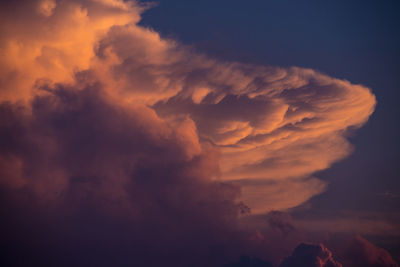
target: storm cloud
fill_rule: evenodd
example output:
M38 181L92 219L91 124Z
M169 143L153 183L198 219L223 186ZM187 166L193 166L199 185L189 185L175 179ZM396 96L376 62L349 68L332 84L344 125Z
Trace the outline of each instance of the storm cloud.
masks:
M314 70L295 67L284 68L218 61L169 39L164 39L151 29L139 26L140 15L148 6L135 2L106 0L58 1L45 0L41 1L1 1L0 35L0 186L3 208L9 211L1 229L4 236L2 244L9 254L8 263L67 266L85 266L89 263L106 266L133 263L150 266L168 262L180 266L217 266L234 260L242 254L256 255L266 260L272 255L267 251L270 246L255 230L244 229L238 225L239 218L250 213L262 213L295 207L324 191L327 185L312 175L349 155L353 148L346 138L348 131L361 127L368 119L375 107L375 97L368 88L330 77ZM294 229L290 223L281 223L280 213L272 213L268 222L286 234ZM331 254L319 247L328 262ZM17 249L22 250L25 259L18 257Z
M333 259L331 252L321 244L317 245L306 244L302 243L294 251L292 255L284 260L280 266L281 267L338 267L342 267L342 265Z
M344 264L347 266L362 267L360 266L370 267L368 266L396 267L400 266L392 259L390 254L385 250L374 245L364 238L357 234L351 241L347 248L345 255Z

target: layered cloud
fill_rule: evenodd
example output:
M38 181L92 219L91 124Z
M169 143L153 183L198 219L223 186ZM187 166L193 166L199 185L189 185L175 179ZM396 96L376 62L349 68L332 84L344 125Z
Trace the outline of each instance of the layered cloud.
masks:
M297 206L314 195L323 192L326 184L310 175L326 168L352 151L345 135L348 129L360 127L372 113L375 105L375 99L368 88L345 81L336 79L309 69L268 67L217 61L193 52L171 40L162 39L159 34L136 24L145 7L133 2L111 1L44 1L7 3L2 12L1 59L1 100L14 103L24 101L27 106L34 97L42 93L36 88L61 83L69 85L70 90L82 90L83 84L100 83L109 100L117 105L141 106L156 112L155 116L167 123L183 117L192 124L192 134L203 144L210 144L220 152L219 164L220 174L216 179L235 182L242 187L242 198L255 213Z
M98 266L137 262L149 266L180 259L175 265L184 266L194 262L199 266L217 266L245 253L269 256L266 250L271 245L261 233L238 225L238 218L244 214L287 209L298 205L325 190L326 184L313 176L316 171L325 169L351 152L351 146L346 138L347 132L364 124L374 110L375 98L368 88L330 77L310 69L269 67L214 60L172 40L162 38L155 31L137 25L141 13L148 7L138 3L115 0L78 0L66 1L43 0L39 1L2 1L0 15L0 141L0 186L3 207L12 211L2 223L3 243L12 259L15 248L25 249L26 263L45 265L88 266L100 250L102 257L96 258ZM272 213L268 223L285 235L294 229L290 223L281 223L281 213ZM77 258L62 255L79 255L90 246L97 248L82 255L83 262L77 263ZM47 261L43 251L53 254Z

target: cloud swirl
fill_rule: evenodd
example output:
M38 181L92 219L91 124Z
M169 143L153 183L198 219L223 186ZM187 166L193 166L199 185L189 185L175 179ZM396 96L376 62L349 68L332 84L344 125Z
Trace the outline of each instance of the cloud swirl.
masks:
M224 181L236 181L242 188L244 201L256 212L264 212L274 209L285 209L299 205L314 195L323 192L326 186L323 182L311 176L314 172L325 169L351 152L351 146L346 139L346 132L365 123L374 110L375 98L368 88L330 77L313 70L295 67L287 68L259 66L230 62L222 62L197 53L171 40L161 38L159 34L149 29L137 25L144 7L134 2L110 1L70 1L66 2L44 1L29 1L21 5L10 6L19 14L28 15L15 23L5 9L2 24L1 52L4 56L1 60L0 94L2 101L25 102L27 106L32 99L44 91L36 89L44 85L67 84L71 90L79 90L87 84L98 82L107 94L108 100L116 105L128 105L154 110L158 118L168 123L182 117L191 125L185 134L190 135L192 139L184 141L193 154L200 153L200 144L190 147L194 143L210 144L220 152L220 174L214 178Z
M3 201L1 206L13 211L2 223L1 231L11 256L15 253L10 244L23 244L29 249L23 251L28 258L19 264L34 263L41 265L89 266L96 251L85 254L79 263L63 254L78 255L85 247L98 246L103 253L97 260L98 266L116 263L136 262L150 266L181 257L176 266L207 266L217 266L236 259L241 252L259 257L267 246L261 233L238 227L238 218L244 214L283 210L297 206L325 190L327 184L312 175L348 155L352 148L346 137L348 132L362 126L374 111L375 97L368 88L330 77L317 71L298 67L284 68L215 60L173 40L164 38L151 29L139 26L140 16L148 6L134 1L106 0L74 0L68 1L40 0L0 2L0 190ZM327 263L332 255L322 247L317 247ZM282 224L286 227L283 233L290 232L290 225ZM11 234L16 227L20 232L15 236ZM280 225L277 219L270 222ZM98 244L97 239L107 242ZM45 260L49 253L54 256Z

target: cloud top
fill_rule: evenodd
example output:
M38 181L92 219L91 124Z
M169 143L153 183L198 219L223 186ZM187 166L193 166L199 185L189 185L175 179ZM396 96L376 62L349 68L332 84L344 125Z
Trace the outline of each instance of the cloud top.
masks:
M150 266L181 257L178 266L185 266L194 261L201 267L211 262L217 266L235 259L239 252L255 254L254 241L262 248L266 246L261 235L238 227L238 218L244 214L282 210L297 206L325 190L327 184L312 176L316 171L325 169L351 152L351 146L345 137L348 130L362 126L373 112L376 99L368 88L330 77L317 71L298 67L284 68L219 61L194 51L149 29L138 25L140 15L147 7L134 1L104 0L79 0L63 1L42 0L1 2L0 21L0 191L4 199L3 206L14 211L3 223L4 242L23 244L34 249L28 261L45 265L43 251L54 252L51 264L77 265L76 259L62 256L66 249L72 256L100 241L97 248L104 253L98 263L135 262ZM272 213L268 223L286 234L293 230L290 223L282 223L281 213ZM330 254L322 247L316 247L319 257L328 263ZM88 262L98 252L94 251L82 257ZM17 227L20 231L17 237L9 235ZM95 224L93 232L87 230Z
M71 90L81 90L84 83L100 83L109 100L118 105L142 106L154 110L159 120L172 121L179 117L186 117L192 124L192 134L197 136L201 144L210 144L220 152L219 168L220 172L218 179L225 181L236 181L243 189L243 199L256 213L293 207L324 191L326 186L322 181L312 177L313 172L325 169L351 152L351 146L346 139L346 132L350 129L358 128L367 121L375 106L375 98L368 88L330 77L313 70L295 67L287 68L260 66L230 62L222 62L194 52L172 40L163 39L153 30L136 25L144 8L135 2L86 0L62 2L48 1L28 1L21 5L9 5L3 11L1 44L0 48L4 56L0 61L2 72L0 79L0 100L14 103L24 101L28 107L30 101L41 92L38 88L59 83L67 84ZM16 22L7 9L26 16ZM31 13L31 5L36 5L40 13ZM87 81L77 81L84 76Z

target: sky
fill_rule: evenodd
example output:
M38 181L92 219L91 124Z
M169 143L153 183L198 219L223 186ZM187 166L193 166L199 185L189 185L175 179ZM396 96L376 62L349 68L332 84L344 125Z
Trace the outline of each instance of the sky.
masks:
M400 259L400 183L398 179L399 121L399 25L397 1L274 1L203 1L161 0L157 2L108 0L0 1L0 192L2 216L0 245L5 255L1 260L4 266L315 266L397 266Z

